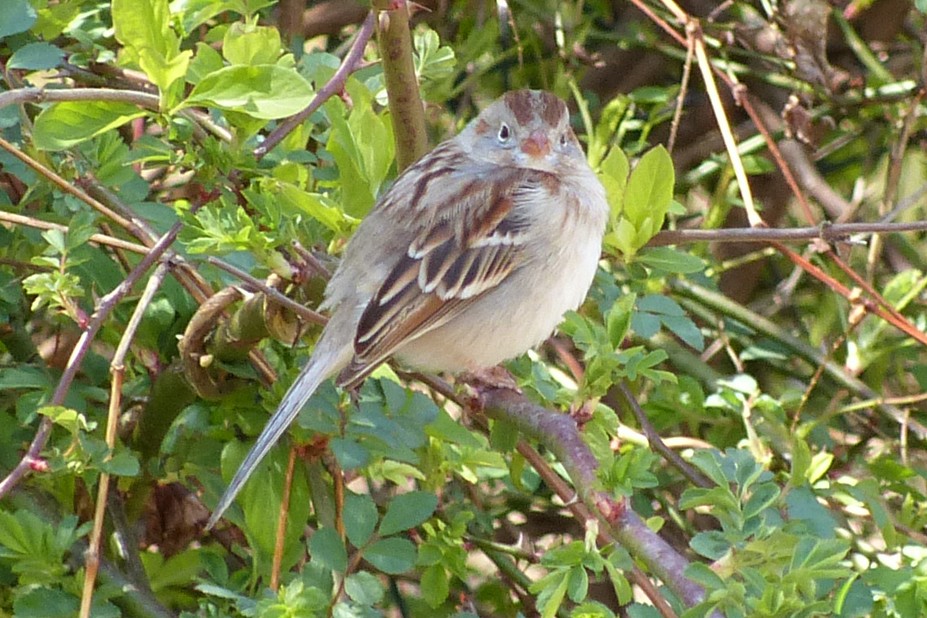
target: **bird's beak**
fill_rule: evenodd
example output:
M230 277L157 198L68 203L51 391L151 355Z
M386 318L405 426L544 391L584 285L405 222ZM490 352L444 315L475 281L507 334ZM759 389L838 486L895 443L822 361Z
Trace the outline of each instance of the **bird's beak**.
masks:
M531 157L537 158L545 156L550 152L550 144L546 132L540 130L536 130L529 135L521 144L521 151Z

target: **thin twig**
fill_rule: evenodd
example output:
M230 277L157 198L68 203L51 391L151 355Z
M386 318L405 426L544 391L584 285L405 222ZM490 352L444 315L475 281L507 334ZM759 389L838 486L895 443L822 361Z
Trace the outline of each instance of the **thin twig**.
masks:
M77 198L124 228L130 230L136 229L135 223L126 219L80 189L71 182L65 179L52 170L27 155L11 143L0 137L0 147L18 159L28 167L46 179L63 192Z
M622 380L617 386L620 392L637 420L651 448L658 453L692 483L698 487L709 488L715 486L712 482L695 468L690 465L680 456L666 445L631 391L626 381Z
M819 239L829 244L846 241L853 235L923 231L927 230L927 221L914 221L902 223L884 223L880 222L866 223L824 224L818 227L792 228L731 228L709 229L664 230L653 236L646 246L664 246L707 241L721 243L734 242L738 243L749 242L765 243L774 242L795 242Z
M280 124L264 141L261 145L254 149L253 154L258 161L262 158L307 118L317 110L326 101L343 90L348 77L359 67L366 45L373 33L375 22L375 12L371 11L356 34L353 45L332 78L319 90L306 108Z
M206 261L220 269L225 271L244 281L247 285L263 293L277 303L289 309L307 321L324 326L329 321L325 316L293 300L247 273L213 256L209 256Z
M45 221L17 214L4 211L0 211L0 221L21 225L37 229L68 231L68 226L61 224ZM147 253L148 247L103 234L94 234L89 238L89 242L126 250L141 254Z
M148 281L120 340L110 365L113 377L110 390L110 402L107 420L105 439L109 452L107 459L111 458L115 450L117 423L121 407L124 370L124 361L144 314L169 271L169 264L162 262ZM95 509L94 523L85 559L86 567L80 611L80 618L89 618L92 605L93 591L99 565L101 541L111 475L105 471L100 474Z

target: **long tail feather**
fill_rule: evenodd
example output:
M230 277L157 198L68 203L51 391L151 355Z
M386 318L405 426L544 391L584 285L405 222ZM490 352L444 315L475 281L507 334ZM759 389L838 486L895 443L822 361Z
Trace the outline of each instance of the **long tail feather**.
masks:
M322 382L342 368L350 357L350 353L333 345L323 336L310 360L284 396L278 410L273 414L239 468L219 501L206 526L206 531L213 527L232 503L258 465L283 434Z

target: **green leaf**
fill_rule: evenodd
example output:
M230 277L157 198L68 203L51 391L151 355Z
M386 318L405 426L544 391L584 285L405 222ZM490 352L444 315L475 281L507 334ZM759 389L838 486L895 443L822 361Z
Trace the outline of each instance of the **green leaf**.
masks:
M704 338L701 331L695 323L687 316L665 316L660 319L665 327L672 333L688 345L698 351L702 351L705 345Z
M28 0L4 0L0 5L0 40L1 38L27 31L35 22L37 17L36 12Z
M636 241L637 232L635 228L628 219L621 216L613 227L605 236L604 241L605 245L616 249L628 259L634 255L638 247Z
M277 522L283 500L284 484L288 460L288 450L284 448L272 449L255 471L240 493L236 503L240 505L244 515L244 522L239 524L246 534L249 543L256 554L256 566L258 573L270 573L271 562L277 543ZM282 565L284 569L290 568L303 554L305 547L302 541L303 528L309 513L310 502L304 468L296 465L290 492L289 510L284 535L284 557ZM228 482L240 465L248 450L248 444L236 441L228 443L222 451L220 462L222 477ZM230 512L228 517L233 519L239 516L234 512Z
M662 227L665 216L672 201L674 185L674 170L671 158L663 146L657 146L643 155L630 175L625 193L623 213L638 232L637 248L641 247Z
M417 28L413 34L414 42L414 55L415 71L421 81L433 81L442 79L453 74L456 67L456 59L453 47L441 45L439 35L429 28Z
M334 528L324 527L316 531L312 536L309 542L309 551L312 559L327 568L342 574L347 568L348 557L344 543Z
M390 503L379 528L379 535L388 536L415 527L428 519L435 511L438 501L437 496L433 493L421 491L415 491L397 495Z
M542 618L553 618L556 614L561 605L566 594L569 583L568 571L559 569L550 573L539 580L535 581L528 589L532 592L537 593L537 606L541 613Z
M6 67L13 69L36 70L44 70L53 68L59 65L66 53L54 45L43 42L33 42L19 48L10 58Z
M379 540L368 547L364 552L364 558L384 573L396 575L404 573L411 569L415 565L416 553L415 547L408 539L392 537Z
M694 582L702 585L708 591L725 588L725 581L706 564L694 562L685 568L685 576Z
M371 453L366 447L355 440L350 438L344 438L336 437L331 439L329 446L332 452L336 457L341 468L345 470L353 470L363 467L369 463L371 457Z
M749 518L760 514L766 509L772 506L778 498L781 492L775 484L769 483L760 484L744 505L743 510L744 517Z
M383 599L385 591L381 582L375 575L365 571L361 571L350 575L345 579L344 586L346 594L355 602L361 605L368 606L372 606L378 603ZM422 586L424 593L424 576Z
M692 274L703 271L706 263L698 257L686 252L669 247L655 247L642 250L635 260L661 273L676 274Z
M204 77L221 69L225 66L221 55L208 44L201 42L197 42L195 53L189 65L186 76L186 81L194 85L199 83Z
M171 18L167 0L113 0L111 10L116 38L135 56L139 65L152 82L158 86L163 96L173 83L185 76L192 52L188 50L180 51L180 40L170 27Z
M626 155L619 147L613 147L601 165L598 175L606 191L607 198L610 208L612 227L616 224L624 206L625 192L627 187L630 164Z
M344 212L331 203L330 199L324 195L308 192L292 184L268 178L261 183L262 189L273 193L279 200L282 208L293 213L301 213L309 216L337 234L344 234L349 227L349 218L345 216Z
M332 127L326 147L336 162L340 176L343 211L357 219L366 214L374 204L376 196L394 158L394 146L391 125L373 112L369 106L359 105L357 101L348 118L344 119L344 105L340 100L334 99L325 105Z
M0 374L0 391L11 389L42 389L49 388L54 384L47 372L37 367L26 365L6 367Z
M366 544L372 535L379 518L376 505L368 495L348 494L346 498L343 516L345 531L348 539L354 547L360 548Z
M311 100L313 91L309 83L295 70L272 64L226 67L203 77L181 106L210 105L223 109L242 113L257 119L277 119L293 115L302 110Z
M426 601L432 608L436 608L445 602L449 594L449 578L447 572L441 564L433 564L425 569L422 573L420 584L421 593Z
M635 293L629 293L624 295L620 298L610 307L606 316L606 325L609 341L614 349L619 349L630 329L633 310L637 297Z
M102 471L118 476L134 477L138 475L140 471L140 465L138 459L130 452L126 451L122 451L117 453L110 459L102 463L100 467Z
M590 140L588 148L588 160L591 167L597 169L609 145L613 140L618 129L630 106L630 99L624 95L618 95L606 104L601 112L599 121ZM616 177L620 177L622 187L620 192L623 196L623 188L626 183L629 167L625 156L624 172ZM599 173L606 172L602 168ZM618 146L613 146L613 149L618 149ZM616 143L621 140L614 140Z
M281 39L279 31L275 28L258 26L250 23L235 22L229 27L224 36L222 49L224 57L231 65L267 65L274 64L281 55Z
M490 433L490 445L497 451L508 453L515 449L519 436L519 432L514 424L500 420L493 421Z
M580 602L584 600L588 593L589 578L586 569L582 566L578 565L570 569L567 590L568 597L574 602Z
M36 119L33 134L34 143L39 149L56 151L66 149L145 115L145 112L130 104L114 102L94 101L58 103L43 110Z
M79 607L79 600L74 596L63 591L45 587L29 589L23 589L21 594L16 596L13 605L14 615L21 618L47 618L51 616L71 616L77 614Z

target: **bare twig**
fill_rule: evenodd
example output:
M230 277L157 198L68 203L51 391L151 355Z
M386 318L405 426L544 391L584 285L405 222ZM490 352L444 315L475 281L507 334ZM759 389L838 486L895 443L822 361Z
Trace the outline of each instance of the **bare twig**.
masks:
M66 225L49 222L17 214L4 211L0 211L0 221L21 225L37 229L66 231L69 229ZM94 234L90 237L89 242L126 250L141 254L147 253L148 247L103 234Z
M253 154L257 159L261 159L291 132L318 109L326 101L343 90L346 81L350 74L358 69L367 43L372 35L375 23L375 13L371 11L356 34L353 45L332 78L321 88L317 92L315 96L306 108L282 123L268 136L261 145L254 149Z
M289 309L307 321L324 326L328 321L325 316L289 298L277 290L271 287L247 273L222 260L211 256L207 258L207 262L239 278L249 286L265 294L275 302Z
M722 243L729 242L756 242L760 243L779 242L795 242L819 239L829 244L847 241L851 236L880 233L894 233L927 230L927 221L914 221L903 223L865 223L825 224L818 227L796 228L740 228L665 230L658 233L649 241L647 246L664 246L706 241Z
M666 445L629 388L626 381L622 381L616 386L637 420L651 448L658 453L692 483L698 487L707 488L715 486L709 479L682 459L678 454Z
M113 378L110 389L110 402L107 420L105 439L109 451L107 461L115 450L117 423L121 407L124 370L124 361L145 312L168 272L169 264L161 262L148 282L144 291L136 306L117 347L110 365ZM94 586L100 561L100 548L110 480L110 474L104 471L100 474L95 508L94 523L85 559L86 569L80 611L80 618L89 618L91 610Z

